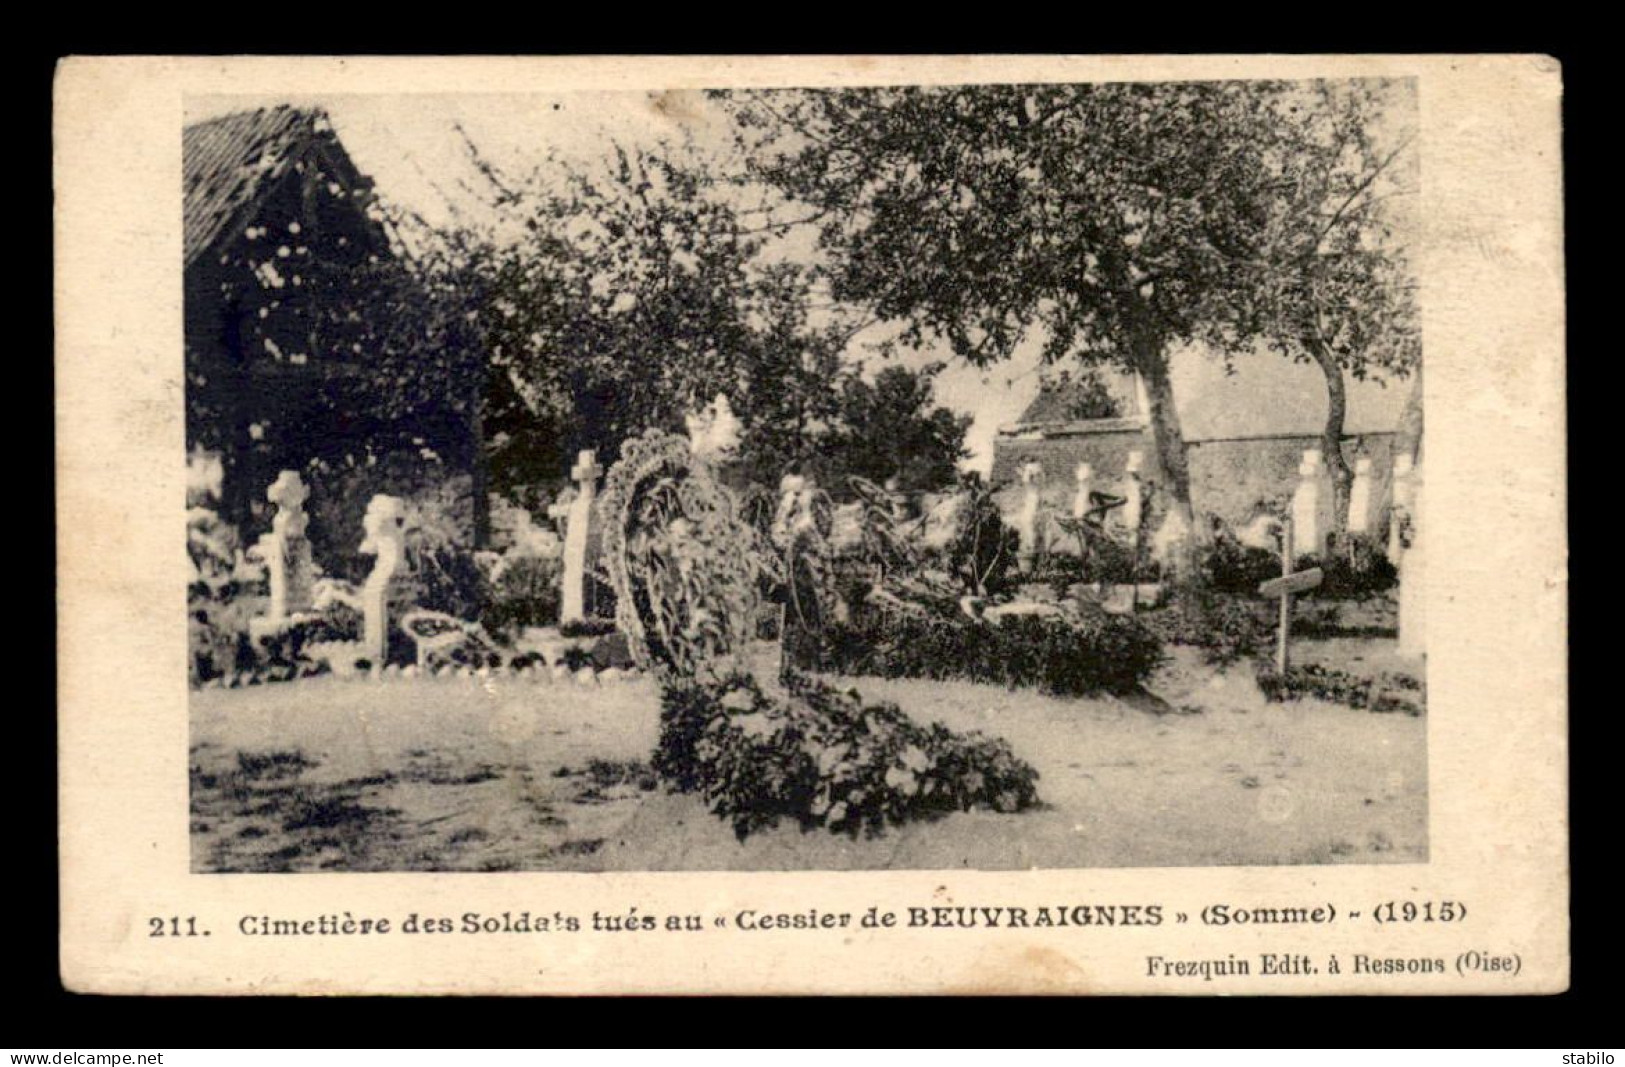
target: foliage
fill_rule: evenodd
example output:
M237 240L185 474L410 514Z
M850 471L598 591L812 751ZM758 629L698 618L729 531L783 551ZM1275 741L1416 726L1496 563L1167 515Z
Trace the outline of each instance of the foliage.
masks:
M1161 571L1154 561L1142 558L1144 554L1111 536L1098 526L1085 520L1059 519L1057 525L1080 533L1081 551L1076 555L1055 550L1042 554L1036 562L1032 580L1049 584L1058 597L1064 597L1075 584L1106 585L1156 581Z
M297 469L311 492L304 506L309 519L307 534L314 555L328 576L360 583L372 569L373 557L358 551L364 536L364 517L370 500L378 494L396 496L407 502L412 524L429 524L437 541L473 544L473 481L468 474L454 472L434 450L405 439L388 452L344 456L330 461L319 453Z
M1200 647L1207 662L1221 667L1255 655L1270 641L1271 626L1264 616L1264 605L1254 599L1222 593L1211 589L1197 588L1151 611L1141 613L1136 617L1166 643Z
M558 621L561 603L562 564L557 558L511 553L498 560L486 577L485 608L479 619L487 630L500 637L513 635L523 628L550 625Z
M836 299L863 303L902 325L900 342L917 348L944 342L957 356L979 366L1006 359L1030 336L1043 337L1043 361L1117 366L1141 373L1160 466L1169 480L1170 504L1193 533L1188 466L1168 372L1168 354L1175 343L1200 342L1225 359L1248 352L1274 326L1260 302L1260 278L1272 265L1271 249L1259 243L1268 225L1283 229L1309 207L1281 193L1325 157L1295 136L1301 112L1322 107L1321 100L1296 82L1233 81L950 86L717 92L755 155L754 172L819 225ZM1177 571L1191 570L1190 543L1176 546Z
M892 364L879 371L872 384L857 374L844 377L836 424L817 441L820 474L834 485L840 479L861 478L876 484L894 483L901 492L929 490L953 484L960 461L969 455L963 443L973 419L933 405L932 379L942 366L937 363L919 371Z
M739 838L789 818L806 830L820 825L836 832L876 834L888 825L976 808L1016 813L1037 803L1036 771L1015 757L1006 742L977 733L959 735L938 724L922 728L892 704L863 705L856 692L844 692L808 679L792 678L789 700L772 699L749 675L736 674L709 684L674 685L663 691L660 740L653 763L656 772L679 791L698 793L716 814L730 819Z
M273 676L291 678L313 662L306 652L311 645L337 641L355 641L361 637L362 620L359 613L344 604L333 604L314 617L293 622L274 632L262 635L253 644L253 663L256 670L271 672Z
M1376 677L1359 677L1348 672L1315 664L1292 665L1284 677L1272 670L1260 670L1258 677L1259 685L1267 699L1274 701L1296 700L1308 696L1358 709L1365 709L1377 712L1402 712L1414 716L1422 715L1425 701L1422 683L1413 676L1401 673L1380 672Z
M939 679L961 679L1018 688L1034 688L1049 694L1069 697L1134 691L1161 661L1161 642L1132 617L1093 612L1081 618L1018 614L996 620L974 619L962 614L928 616L867 610L848 622L827 625L819 643L798 639L789 646L799 666L840 674Z
M1119 418L1122 414L1122 407L1097 368L1074 373L1069 369L1062 370L1045 376L1040 385L1041 394L1048 394L1045 407L1057 413L1063 421L1085 421Z
M404 543L406 564L391 589L393 615L411 606L436 611L467 620L480 618L485 605L485 579L469 543L469 527L458 518L459 494L451 486L405 501Z
M264 569L248 563L240 550L237 532L209 508L196 507L189 509L187 519L187 549L193 572L187 592L189 654L188 675L193 686L244 669L251 663L253 654L248 639L248 620L264 609Z
M1233 537L1221 535L1215 538L1200 560L1201 574L1206 585L1217 593L1247 597L1256 596L1259 584L1281 576L1282 563L1279 553L1266 549L1245 545Z
M850 313L812 315L828 299L815 292L816 274L803 264L762 256L763 239L742 222L734 202L714 194L712 177L689 160L680 144L635 151L617 147L602 167L554 158L531 176L509 176L473 150L503 226L457 236L481 299L470 313L489 362L488 415L496 489L564 475L578 450L591 448L608 457L645 428L678 430L685 414L725 392L746 429L742 462L758 480L776 481L787 465L811 453L808 437L836 419L843 370L840 351L856 325Z
M1313 101L1281 125L1292 155L1302 164L1282 183L1256 243L1262 261L1258 288L1271 347L1295 361L1316 363L1327 381L1328 405L1322 449L1332 477L1339 525L1345 520L1352 475L1340 449L1346 411L1346 378L1406 377L1420 362L1420 324L1414 272L1405 253L1403 205L1417 191L1416 154L1408 149L1414 136L1414 90L1402 90L1407 109L1400 109L1395 82L1318 82L1305 90Z
M1294 566L1299 570L1314 566L1320 567L1324 575L1322 584L1309 595L1324 599L1363 599L1389 591L1398 584L1398 570L1387 556L1386 546L1380 541L1366 534L1338 534L1333 536L1327 555L1301 557Z

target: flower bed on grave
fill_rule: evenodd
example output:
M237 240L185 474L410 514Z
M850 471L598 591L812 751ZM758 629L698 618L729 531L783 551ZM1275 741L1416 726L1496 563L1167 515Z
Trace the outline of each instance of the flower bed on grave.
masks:
M809 522L778 524L801 530L799 539L785 541L787 558L798 564L792 604L814 607L787 613L784 643L787 658L800 669L891 678L959 679L1072 697L1133 691L1161 662L1161 642L1131 616L1110 613L1092 604L1063 604L1041 573L1022 588L1014 572L1015 534L1004 524L987 488L971 478L959 487L960 500L935 549L918 549L879 498L863 510L864 536L851 539L854 548L839 550ZM1067 572L1062 588L1078 583L1079 574ZM815 500L799 509L816 517ZM1029 603L1019 599L1028 593L1042 597Z
M958 734L941 725L920 726L892 703L864 704L856 691L842 691L803 676L792 680L788 701L767 696L755 679L741 673L708 685L667 687L662 696L661 740L654 759L654 770L680 791L698 793L716 813L730 819L739 838L786 818L807 829L821 825L839 832L880 831L884 826L979 807L1014 813L1037 803L1036 770L1014 756L1006 742L977 734Z
M997 619L970 618L960 614L921 614L868 610L847 622L831 622L818 634L799 633L792 643L797 665L846 675L976 681L1011 688L1033 688L1050 695L1076 697L1135 691L1162 660L1161 643L1153 633L1130 616L1095 611L1076 615L1011 614Z
M977 807L1013 813L1036 804L1036 771L1014 756L1006 742L977 733L957 734L940 725L920 726L893 704L864 704L860 697L788 673L781 696L750 674L747 654L766 595L786 596L786 576L795 573L766 535L741 520L736 500L682 438L654 431L626 442L598 504L605 532L604 554L617 597L617 621L640 665L650 670L662 688L661 735L654 764L663 781L680 792L697 793L715 814L730 821L740 838L787 818L806 829L877 833L887 824Z

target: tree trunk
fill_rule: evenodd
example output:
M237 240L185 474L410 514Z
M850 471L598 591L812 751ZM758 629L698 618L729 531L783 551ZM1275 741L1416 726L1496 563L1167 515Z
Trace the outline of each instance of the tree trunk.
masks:
M1165 346L1161 339L1148 337L1136 341L1135 362L1145 384L1154 446L1169 497L1168 512L1183 523L1187 535L1172 546L1173 582L1178 585L1188 585L1196 573L1196 546L1202 534L1196 522L1191 500L1188 460L1169 375Z
M1334 531L1341 532L1346 530L1353 475L1342 452L1342 444L1347 404L1346 387L1342 369L1333 356L1322 345L1312 344L1308 346L1326 381L1328 400L1327 416L1322 435L1322 452L1333 490L1334 512Z

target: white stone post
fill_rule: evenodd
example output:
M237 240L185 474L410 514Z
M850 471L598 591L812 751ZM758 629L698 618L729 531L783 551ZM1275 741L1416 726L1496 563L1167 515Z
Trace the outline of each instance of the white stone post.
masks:
M1091 489L1092 471L1091 464L1082 461L1075 469L1075 478L1076 486L1072 509L1072 518L1081 519L1086 516L1090 508L1089 494Z
M1426 589L1424 539L1423 487L1419 469L1406 471L1410 489L1403 511L1396 507L1392 523L1398 535L1399 553L1397 559L1399 584L1398 625L1398 651L1403 656L1419 657L1425 653L1425 597Z
M1121 511L1121 518L1127 532L1130 547L1138 552L1140 530L1144 505L1144 488L1141 472L1143 465L1143 451L1135 450L1128 453L1121 492L1124 502Z
M1372 460L1367 456L1361 456L1356 460L1353 483L1350 492L1347 527L1350 534L1370 534L1375 521L1375 490Z
M570 473L578 488L578 493L570 507L566 524L563 558L563 581L561 603L561 623L585 618L585 586L588 537L598 478L604 473L593 450L583 450L579 454L577 463Z
M1306 449L1299 469L1300 481L1295 491L1291 506L1294 540L1292 548L1293 559L1306 554L1322 554L1325 549L1325 539L1330 531L1327 520L1328 480L1321 449Z
M363 520L364 536L359 551L377 557L374 566L361 590L363 624L361 656L369 659L374 670L382 670L388 651L389 621L388 609L391 584L405 557L403 501L393 496L377 495L370 500Z
M1020 539L1018 554L1018 566L1023 571L1030 571L1038 552L1038 517L1040 502L1042 467L1035 461L1030 460L1019 469L1024 491L1022 506L1018 516L1017 526Z
M269 618L274 621L286 620L289 616L311 610L314 596L314 570L310 545L305 533L309 522L303 508L310 492L296 471L284 470L267 490L267 499L277 507L271 530L258 544L257 551L267 564L270 588Z
M1409 454L1399 456L1394 460L1391 482L1391 500L1388 539L1388 557L1397 566L1403 552L1401 531L1402 515L1407 514L1413 509L1414 472L1414 458Z

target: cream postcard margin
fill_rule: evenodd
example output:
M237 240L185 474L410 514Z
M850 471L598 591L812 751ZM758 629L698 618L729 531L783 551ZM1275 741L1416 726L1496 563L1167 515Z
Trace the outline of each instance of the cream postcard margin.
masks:
M57 72L55 111L61 972L69 990L116 993L1418 993L1554 993L1569 984L1564 296L1558 63L1543 56L729 58L67 58ZM1429 861L1420 865L831 873L193 875L189 869L182 368L180 149L184 97L194 94L436 93L1021 81L1357 76L1416 76L1420 96L1429 543ZM626 914L705 917L704 932L299 938L239 937L237 917L587 911ZM1084 903L1157 905L1169 919L1154 927L961 930L857 926L859 916L941 905L1057 907ZM1345 972L1197 981L1150 975L1147 960L1254 958L1265 952L1342 957ZM1195 918L1209 905L1337 908L1339 920L1318 925L1209 927ZM848 930L754 932L712 923L741 912L851 912ZM1405 902L1466 905L1467 918L1451 923L1375 923L1372 908ZM1449 974L1349 974L1345 961L1356 955L1442 958ZM151 917L196 916L212 937L149 938Z

